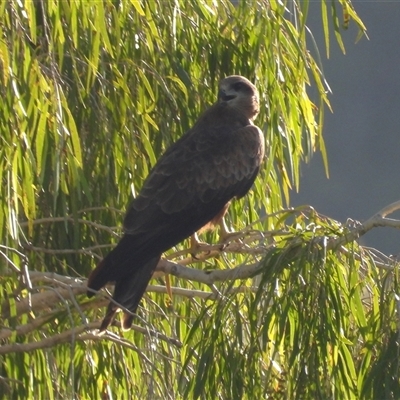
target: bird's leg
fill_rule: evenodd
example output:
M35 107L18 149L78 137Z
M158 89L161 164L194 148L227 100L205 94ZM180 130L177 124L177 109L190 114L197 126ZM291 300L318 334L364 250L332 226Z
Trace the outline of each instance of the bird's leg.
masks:
M211 222L212 226L214 226L219 225L220 229L219 230L219 243L225 244L226 243L233 237L237 236L237 232L231 232L226 224L224 216L225 216L230 204L230 202L229 201L213 219Z
M196 232L190 236L190 246L191 250L194 249L198 248L200 246L200 242L198 238L197 232Z
M225 219L226 218L222 217L219 222L220 231L219 229L220 242L225 242L229 237L232 233L229 229L225 221Z

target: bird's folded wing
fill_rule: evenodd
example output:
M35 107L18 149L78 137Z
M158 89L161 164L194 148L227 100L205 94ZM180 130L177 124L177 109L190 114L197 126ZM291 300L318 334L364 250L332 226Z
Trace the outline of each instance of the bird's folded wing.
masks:
M159 161L148 177L139 195L132 203L125 218L124 225L126 233L133 233L155 218L160 218L160 214L170 215L189 210L195 211L200 214L214 203L221 208L234 197L241 197L245 195L252 185L257 174L264 154L264 145L262 133L259 128L253 125L249 125L235 130L230 129L214 128L215 134L198 135L190 131L170 148Z

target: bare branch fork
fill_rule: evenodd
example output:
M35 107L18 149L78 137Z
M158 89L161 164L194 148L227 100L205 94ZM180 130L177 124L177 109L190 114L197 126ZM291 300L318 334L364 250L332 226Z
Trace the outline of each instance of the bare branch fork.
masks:
M387 215L394 213L396 211L400 210L400 200L390 204L382 209L363 223L359 224L356 228L352 230L347 234L339 238L333 243L333 247L337 245L345 244L356 240L367 233L369 231L376 227L389 227L393 228L400 229L400 220L395 219L387 218Z
M100 336L95 335L90 331L99 327L100 321L88 323L83 312L84 310L102 307L110 300L109 296L98 297L91 301L77 303L76 296L86 292L86 280L47 272L30 271L26 268L19 269L14 263L12 270L24 276L24 286L29 290L29 296L21 297L20 301L15 301L13 315L18 316L32 311L44 313L27 323L11 329L5 327L0 330L0 341L9 338L13 335L27 334L36 330L51 320L60 312L65 311L66 302L71 302L81 316L83 324L64 332L34 343L2 345L0 350L0 354L11 352L30 351L76 340L100 340ZM287 235L291 233L285 230L265 232L256 231L250 226L231 238L231 241L223 245L219 244L202 245L196 258L186 257L193 250L186 250L173 253L159 263L155 273L171 274L181 279L204 283L212 288L214 283L246 279L261 273L263 268L263 258L275 249L274 237ZM317 237L313 240L315 245L322 246L327 250L337 250L347 252L344 245L356 240L375 227L389 227L400 229L400 220L388 218L388 215L400 209L400 200L385 207L363 223L358 223L341 236ZM230 269L216 270L201 270L187 266L187 264L205 261L227 253L236 253L247 254L252 261ZM217 299L220 295L212 290L208 291L194 290L172 287L173 294L190 298ZM395 262L392 258L381 254L372 249L367 250L379 268L392 269ZM175 339L166 337L150 329L134 326L134 330L150 334L180 347L180 342ZM283 210L284 213L308 215L315 212L311 207ZM166 287L158 285L148 285L147 292L167 293ZM257 288L245 287L237 287L229 290L233 292L253 291ZM0 255L6 257L6 246L0 246ZM3 306L3 318L9 318L8 308ZM39 249L28 246L29 250L41 251ZM107 334L101 338L114 339ZM61 302L62 306L56 310L55 306ZM68 314L72 311L68 308ZM135 346L129 342L129 346Z

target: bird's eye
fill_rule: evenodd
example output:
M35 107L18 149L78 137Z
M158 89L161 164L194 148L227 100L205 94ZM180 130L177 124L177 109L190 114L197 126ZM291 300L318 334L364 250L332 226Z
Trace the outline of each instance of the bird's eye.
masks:
M244 86L243 82L238 82L234 84L233 87L235 91L240 91Z

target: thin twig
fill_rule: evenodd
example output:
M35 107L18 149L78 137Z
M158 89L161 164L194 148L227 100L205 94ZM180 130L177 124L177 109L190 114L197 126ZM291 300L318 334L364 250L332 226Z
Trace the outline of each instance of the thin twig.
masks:
M400 229L400 220L386 218L386 216L400 209L400 201L396 201L380 210L380 211L344 235L331 240L330 240L329 244L329 248L332 249L336 248L341 245L352 242L358 239L372 229L376 227L390 227Z
M111 333L107 333L102 335L91 333L81 334L84 332L94 331L100 327L101 321L98 321L80 326L51 336L39 341L24 343L3 344L0 348L0 354L16 353L25 352L29 352L40 349L50 348L63 343L69 343L73 337L77 341L95 340L97 341L107 339L121 344L134 350L138 350L134 344ZM136 325L132 325L132 329L144 334L149 334L178 347L182 347L182 343L178 340L167 336L161 333L146 329Z
M76 223L76 222L90 226L95 228L98 230L103 230L107 232L116 237L120 236L115 232L121 229L117 227L111 227L97 223L92 221L79 218L74 218L70 216L66 216L64 217L50 217L37 219L32 221L32 224L35 225L46 224L60 222L67 222ZM21 227L25 227L29 225L29 221L19 223Z

